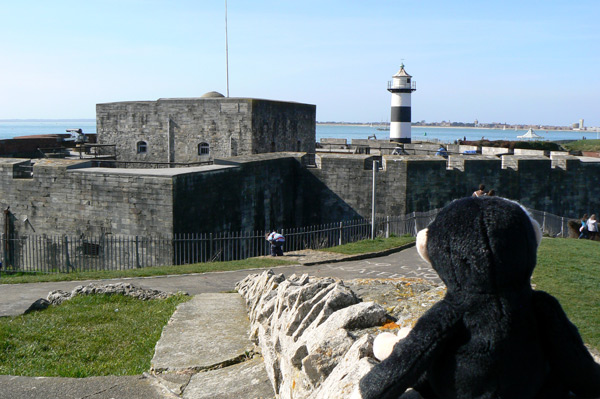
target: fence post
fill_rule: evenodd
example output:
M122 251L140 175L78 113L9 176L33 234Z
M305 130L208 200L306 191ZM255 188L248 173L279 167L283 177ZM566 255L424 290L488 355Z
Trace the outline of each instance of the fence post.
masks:
M3 267L1 266L8 267L7 254L6 247L7 249L7 241L6 243L7 238L5 234L1 234L2 240L2 259L0 259L0 271Z
M65 259L67 270L68 271L70 271L72 267L70 260L69 253L68 242L68 238L65 234L64 239L64 245L65 255Z
M417 222L416 212L412 212L412 217L413 217L415 222L414 225L415 226L414 235L416 237L418 233L418 229L419 230L417 225L418 221Z
M376 206L376 174L378 166L377 162L373 158L372 177L372 188L371 221L371 240L375 240L375 228Z
M339 246L343 245L343 221L340 221L339 226Z
M209 236L209 261L212 261L213 255L213 233L210 233Z
M386 230L385 237L388 238L390 237L389 229L390 221L390 217L388 214L386 217Z
M136 235L135 238L135 254L136 268L140 268L139 255L139 236Z
M546 230L546 213L544 210L543 214L542 231L543 234Z

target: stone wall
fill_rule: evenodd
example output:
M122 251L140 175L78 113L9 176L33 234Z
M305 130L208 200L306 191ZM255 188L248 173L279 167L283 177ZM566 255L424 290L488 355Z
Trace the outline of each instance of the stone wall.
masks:
M302 200L306 187L299 181L300 154L265 154L248 157L234 157L225 162L216 160L218 164L229 164L204 167L202 173L188 173L174 176L174 231L181 233L210 232L253 231L301 225L305 219L304 214L306 205Z
M281 152L285 151L314 153L316 137L316 105L251 99L250 102L252 110L252 151L238 154L253 154L269 152Z
M124 161L192 163L225 157L280 151L294 151L315 152L315 105L242 98L184 98L180 99L160 99L156 101L123 102L96 104L98 140L99 144L115 144L117 149L117 160ZM138 152L137 142L145 142L147 146L146 152ZM209 151L204 155L199 149L203 143L208 144Z
M246 302L251 325L250 338L261 350L264 360L264 365L277 397L281 399L334 399L361 398L357 390L360 379L377 364L373 351L373 340L381 331L396 332L402 327L411 327L419 317L446 293L443 286L416 279L352 280L344 282L330 278L317 278L306 275L285 277L281 274L277 275L270 270L259 274L250 275L236 284L236 288ZM415 395L402 397L421 398Z
M97 236L104 234L134 235L163 237L171 232L173 223L172 180L161 176L144 175L131 172L127 173L101 168L89 168L89 163L81 161L55 160L38 160L33 166L33 175L14 174L23 164L29 165L31 161L22 159L0 159L0 180L2 187L0 198L0 206L4 209L10 208L10 230L16 234L80 235Z
M541 157L504 155L501 160L494 156L471 155L467 156L450 156L448 160L434 156L382 156L382 167L376 175L376 207L378 216L395 215L440 208L455 199L471 195L482 182L489 189L495 189L497 195L516 200L530 208L558 215L576 218L585 213L597 213L600 208L600 187L595 181L600 172L600 162L586 162L580 158L566 156L554 162L549 158ZM365 155L317 154L317 168L307 170L340 200L361 217L369 218L371 214L372 162L379 158Z
M20 234L134 235L160 237L169 237L177 233L247 231L297 227L371 216L372 164L377 158L370 155L321 154L316 156L316 166L310 167L305 153L272 153L229 158L212 165L189 168L149 169L123 169L93 168L85 161L54 160L0 159L0 205L4 210L10 205L10 230ZM480 183L496 190L497 195L517 200L529 208L574 218L584 213L598 213L600 206L600 186L596 183L600 172L600 162L588 162L576 157L561 157L560 161L542 157L504 156L502 160L488 156L450 157L448 161L436 156L383 156L382 166L376 174L376 216L400 215L442 207L454 199L470 195Z

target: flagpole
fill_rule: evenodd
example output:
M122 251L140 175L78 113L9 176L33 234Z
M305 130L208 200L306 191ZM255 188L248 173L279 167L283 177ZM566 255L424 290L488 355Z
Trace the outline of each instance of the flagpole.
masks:
M227 0L225 0L225 24L226 44L226 93L226 97L229 97L229 80L228 59L228 40L227 19Z

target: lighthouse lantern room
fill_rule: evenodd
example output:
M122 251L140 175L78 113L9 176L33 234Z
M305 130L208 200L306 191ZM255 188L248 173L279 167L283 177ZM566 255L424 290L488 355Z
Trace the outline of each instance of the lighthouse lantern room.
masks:
M388 91L392 93L391 102L390 137L390 141L401 143L411 143L411 93L416 90L416 82L411 81L412 76L407 73L404 68L404 64L401 64L400 69L392 78L392 81L388 81Z

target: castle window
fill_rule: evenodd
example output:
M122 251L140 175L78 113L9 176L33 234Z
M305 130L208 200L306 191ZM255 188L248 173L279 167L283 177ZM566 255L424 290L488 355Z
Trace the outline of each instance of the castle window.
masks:
M209 155L210 151L210 147L208 143L203 142L198 145L198 155Z
M139 154L143 154L147 153L147 143L144 141L139 141L136 146L137 148L137 153Z
M407 83L410 83L411 81L411 79L409 78L407 78Z

